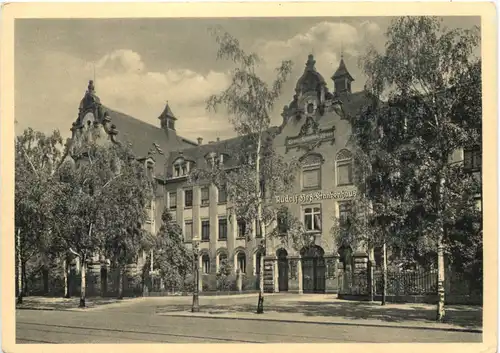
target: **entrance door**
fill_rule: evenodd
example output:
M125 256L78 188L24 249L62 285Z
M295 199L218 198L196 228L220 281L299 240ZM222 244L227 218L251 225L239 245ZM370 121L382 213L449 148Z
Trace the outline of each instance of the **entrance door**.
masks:
M305 248L301 250L302 260L303 286L303 293L324 293L326 288L326 283L325 274L326 270L325 261L323 257L323 250L318 246L312 246L314 247Z
M286 250L282 249L281 249L277 251L278 263L278 278L279 292L289 291L288 290L288 263L287 254Z

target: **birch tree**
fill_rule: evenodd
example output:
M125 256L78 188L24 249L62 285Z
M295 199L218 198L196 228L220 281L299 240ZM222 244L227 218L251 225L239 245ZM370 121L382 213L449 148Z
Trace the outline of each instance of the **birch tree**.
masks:
M406 170L412 170L413 175L403 180L411 189L412 198L407 199L407 231L422 239L427 239L434 244L438 270L437 287L438 301L436 318L440 321L445 317L444 266L444 257L448 225L456 222L456 211L471 203L463 201L473 197L477 192L470 175L464 172L463 165L450 163L450 158L454 152L468 146L481 145L481 79L480 60L475 56L479 43L479 28L446 30L439 19L427 17L402 17L393 21L387 32L387 41L384 54L371 49L364 59L364 70L368 78L367 88L377 99L387 95L391 111L390 119L384 118L385 109L375 108L372 112L375 119L375 131L388 141L384 150Z
M61 187L65 195L59 200L60 206L59 213L61 222L67 230L65 240L66 247L80 260L81 279L80 307L85 307L87 265L96 256L109 255L120 269L119 278L120 284L123 273L121 267L136 257L144 235L140 228L141 221L145 219L145 208L147 203L151 201L151 191L145 168L133 159L133 156L120 145L100 146L90 142L74 150L75 160L66 162L61 170Z
M49 136L31 129L26 129L23 134L17 137L15 143L15 209L16 247L18 274L18 303L22 303L22 298L26 288L26 263L34 256L41 252L52 251L56 256L60 249L57 245L56 230L54 226L54 217L55 201L61 194L54 178L65 157L65 151L61 135L56 130Z
M262 60L254 53L247 53L241 48L238 40L220 28L212 28L211 32L219 46L216 59L225 59L233 62L236 66L232 69L230 86L219 94L213 95L207 100L207 108L215 112L222 108L228 113L230 122L238 135L244 137L244 142L242 150L232 152L239 155L241 162L238 168L233 169L230 175L220 168L218 172L205 173L202 177L214 180L220 184L224 183L228 191L228 197L232 205L231 213L245 220L250 224L255 223L264 237L262 246L265 250L265 225L266 221L273 218L273 210L265 206L266 199L263 191L272 190L286 184L286 177L293 174L285 174L283 168L287 169L289 165L279 158L272 148L271 117L272 110L282 91L283 86L291 72L292 65L291 61L283 61L276 71L276 76L270 85L258 76L258 67ZM263 257L261 255L259 293L257 313L264 313ZM247 231L252 229L248 226Z

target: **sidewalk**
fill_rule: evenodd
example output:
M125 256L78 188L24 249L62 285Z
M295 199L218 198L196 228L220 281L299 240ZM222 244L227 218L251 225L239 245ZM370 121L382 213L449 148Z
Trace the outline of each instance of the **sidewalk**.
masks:
M448 306L444 323L438 323L434 321L436 307L434 305L422 304L390 304L383 306L377 303L344 301L316 295L312 297L307 296L299 297L267 297L264 314L255 314L256 303L238 303L234 302L216 303L206 303L200 302L200 313L191 313L191 305L175 305L159 307L156 311L158 315L182 317L195 317L217 319L275 321L297 323L311 323L331 325L349 325L387 327L474 332L482 332L482 308L467 306Z
M46 310L69 311L82 311L97 310L103 308L107 308L130 305L143 300L145 298L124 298L122 301L115 298L102 298L94 297L86 299L86 308L79 308L80 297L65 298L29 296L23 298L23 304L16 304L16 309L27 310Z

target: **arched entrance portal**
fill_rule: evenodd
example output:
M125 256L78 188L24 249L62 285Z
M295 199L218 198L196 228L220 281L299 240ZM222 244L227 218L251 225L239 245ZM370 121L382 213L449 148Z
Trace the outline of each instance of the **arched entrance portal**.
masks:
M278 259L278 276L279 292L288 291L288 264L287 251L284 249L279 249L276 254Z
M319 246L314 245L302 248L301 252L302 261L303 283L303 293L325 293L326 282L325 275L326 269L324 257L324 250Z

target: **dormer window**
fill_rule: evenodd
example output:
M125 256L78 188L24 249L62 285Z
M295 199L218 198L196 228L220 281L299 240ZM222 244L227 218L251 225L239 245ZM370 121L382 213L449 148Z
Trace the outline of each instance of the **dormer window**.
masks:
M206 156L207 164L212 167L219 166L223 165L224 161L224 155L222 154L218 154L214 152L211 152Z
M146 163L146 170L149 177L153 177L154 173L153 174L154 168L154 162L151 160L147 160Z
M186 160L182 158L178 158L174 163L173 168L173 173L174 177L181 177L185 176L190 172L191 166L191 162Z

